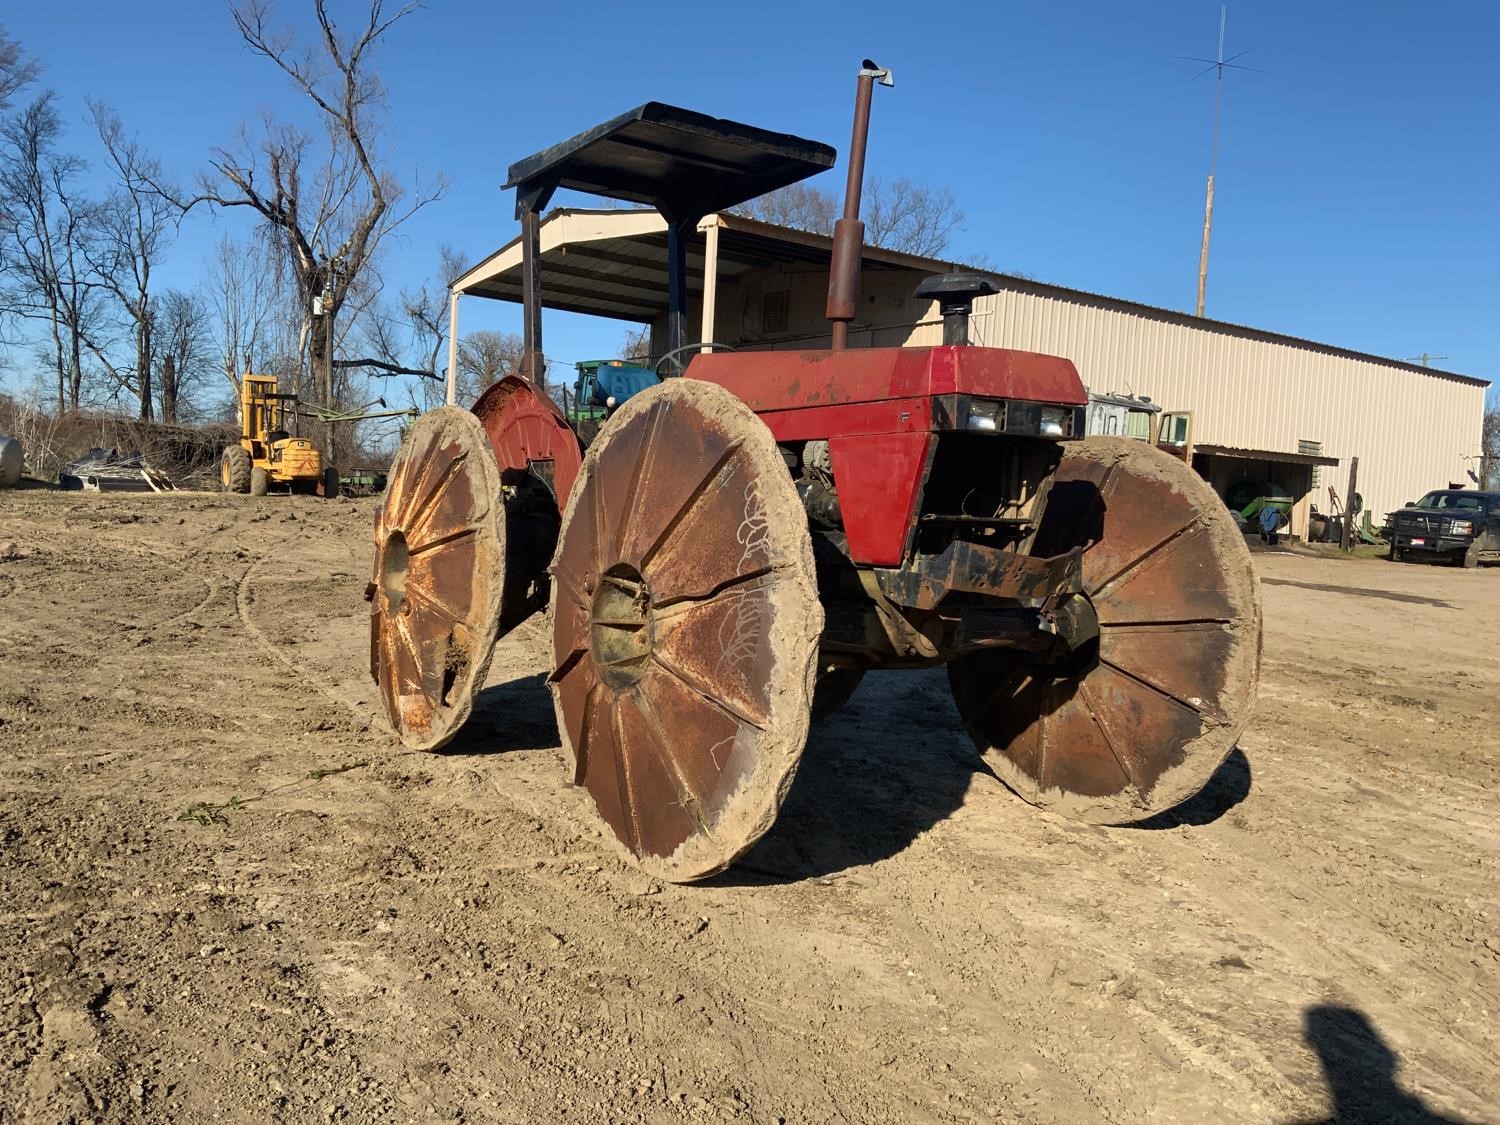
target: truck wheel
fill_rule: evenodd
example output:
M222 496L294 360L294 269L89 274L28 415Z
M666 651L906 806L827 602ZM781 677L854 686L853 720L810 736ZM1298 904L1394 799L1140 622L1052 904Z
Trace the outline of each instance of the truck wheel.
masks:
M1392 545L1387 556L1388 561L1397 562L1402 561L1402 553L1396 546Z
M251 471L248 491L251 496L260 497L267 495L269 484L269 474L263 467L255 466Z
M1479 559L1479 546L1477 542L1470 545L1463 553L1460 557L1460 564L1463 569L1473 569L1477 568Z
M322 477L322 494L325 499L337 498L340 494L341 485L339 472L336 467L330 466L324 470Z
M243 446L236 444L225 447L221 459L221 489L225 492L244 494L250 492L252 463L249 453Z

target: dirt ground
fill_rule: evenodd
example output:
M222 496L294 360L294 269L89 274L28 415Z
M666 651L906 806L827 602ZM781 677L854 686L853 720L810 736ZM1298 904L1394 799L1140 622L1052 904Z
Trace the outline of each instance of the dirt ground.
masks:
M703 886L662 886L617 863L581 790L568 787L547 689L545 623L533 621L502 642L478 710L460 744L437 756L406 753L386 729L367 675L366 582L374 501L24 492L0 493L0 1121L794 1122L1492 1120L1500 1109L1500 573L1260 553L1267 627L1260 703L1241 745L1200 798L1137 829L1084 827L1028 808L982 769L957 723L942 674L870 675L846 709L817 726L779 824L742 866Z

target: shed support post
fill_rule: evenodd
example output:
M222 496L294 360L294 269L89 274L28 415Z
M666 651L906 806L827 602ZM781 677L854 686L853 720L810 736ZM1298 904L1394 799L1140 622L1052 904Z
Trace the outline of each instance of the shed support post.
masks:
M525 207L521 214L522 236L523 340L524 349L521 374L540 388L545 385L545 362L543 353L539 259L540 255L540 216L534 207Z
M459 300L462 293L455 288L450 291L448 358L446 388L446 403L453 406L456 402L456 391L459 345Z
M705 246L703 288L703 302L700 341L707 342L715 339L716 300L720 217L716 214L710 216L699 225L705 233ZM705 347L701 351L706 352L711 350Z
M686 259L686 242L684 237L686 230L691 228L671 215L667 215L668 227L667 242L668 302L667 325L667 354L672 355L679 374L685 365L679 352L685 343L687 294Z

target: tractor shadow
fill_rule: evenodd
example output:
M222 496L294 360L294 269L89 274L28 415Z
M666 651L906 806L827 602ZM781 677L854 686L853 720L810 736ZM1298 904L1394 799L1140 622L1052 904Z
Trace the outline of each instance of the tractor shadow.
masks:
M547 688L545 674L538 673L483 688L476 698L473 711L460 731L440 753L459 755L487 755L558 746L560 739L551 693Z
M844 708L813 725L791 790L773 827L742 859L714 881L727 886L801 881L829 876L895 856L963 804L977 774L1003 785L976 752L957 714L943 669L929 671L869 673ZM1120 828L1150 830L1209 825L1247 798L1253 785L1250 761L1235 747L1197 795L1172 808ZM1017 815L1044 815L1014 796Z
M726 885L749 885L819 878L894 856L962 805L976 773L984 770L959 722L943 671L869 673L844 707L811 727L803 757L789 794L773 827L744 857L717 880Z
M1200 827L1213 823L1249 796L1253 786L1253 771L1249 760L1237 745L1226 757L1204 787L1194 796L1174 807L1162 811L1146 819L1116 826L1136 830L1162 830L1186 826Z

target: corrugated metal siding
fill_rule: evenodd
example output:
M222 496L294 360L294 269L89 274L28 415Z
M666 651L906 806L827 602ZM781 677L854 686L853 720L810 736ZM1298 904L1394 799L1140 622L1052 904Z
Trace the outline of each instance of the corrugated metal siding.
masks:
M1145 394L1169 409L1193 410L1195 442L1296 453L1299 440L1321 441L1324 454L1341 458L1341 468L1323 472L1322 481L1344 491L1350 456L1360 457L1359 491L1377 518L1432 488L1468 479L1465 470L1476 466L1484 404L1484 387L1285 343L1232 334L1043 294L1008 290L976 302L971 334L976 344L1036 351L1070 358L1092 391ZM919 346L941 342L939 327L916 328L906 343ZM1314 500L1326 511L1326 494Z

